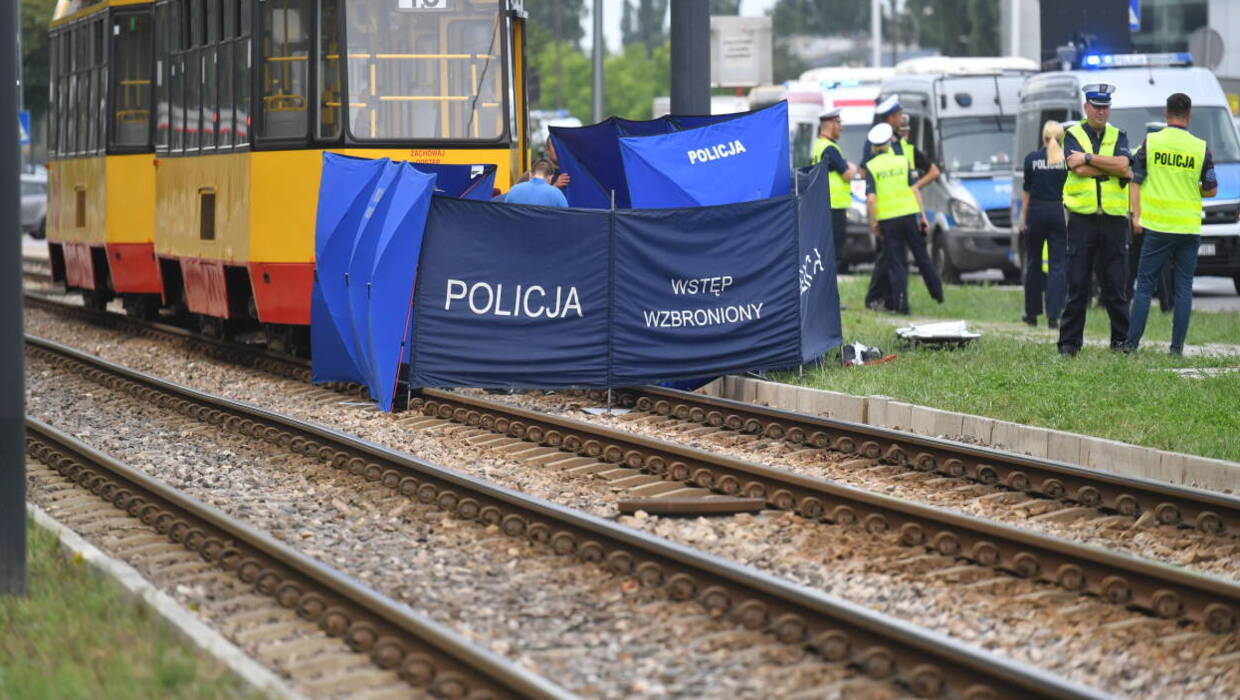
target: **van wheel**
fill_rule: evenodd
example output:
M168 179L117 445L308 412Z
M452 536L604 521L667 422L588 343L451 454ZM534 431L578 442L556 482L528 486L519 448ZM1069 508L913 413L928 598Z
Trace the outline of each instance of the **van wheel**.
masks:
M960 272L951 259L949 254L942 240L942 233L935 236L932 254L933 261L943 283L957 284L961 283Z
M1233 283L1237 294L1240 294L1240 274L1233 275Z
M32 231L30 235L37 240L43 240L46 236L46 218L42 218L36 230Z

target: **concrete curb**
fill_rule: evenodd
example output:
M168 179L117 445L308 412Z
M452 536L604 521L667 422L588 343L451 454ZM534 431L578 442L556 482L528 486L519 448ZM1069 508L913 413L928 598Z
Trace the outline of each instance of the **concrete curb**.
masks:
M170 625L204 651L221 661L254 690L265 695L279 698L298 699L303 697L290 688L278 675L250 658L239 648L147 580L129 564L109 556L32 503L27 503L27 511L38 526L54 534L59 540L61 548L86 562L92 569L116 582L132 596L155 611Z
M1160 450L1121 442L900 402L885 396L859 396L738 376L728 376L717 379L698 391L709 395L930 436L958 440L965 439L982 445L1123 475L1146 478L1233 494L1240 483L1240 463Z

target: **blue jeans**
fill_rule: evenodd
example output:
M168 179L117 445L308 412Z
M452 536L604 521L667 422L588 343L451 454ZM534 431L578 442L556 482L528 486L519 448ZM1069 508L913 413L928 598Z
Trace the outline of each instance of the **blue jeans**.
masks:
M1146 230L1138 266L1135 295L1132 303L1130 327L1125 344L1126 349L1135 350L1144 332L1150 304L1161 268L1170 261L1173 272L1174 301L1172 331L1170 350L1175 354L1181 354L1190 321L1192 302L1192 289L1201 235L1164 233Z

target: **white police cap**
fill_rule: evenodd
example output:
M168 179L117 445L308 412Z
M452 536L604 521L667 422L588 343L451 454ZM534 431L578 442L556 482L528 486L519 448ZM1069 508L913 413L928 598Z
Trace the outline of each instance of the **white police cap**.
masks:
M891 141L893 134L892 126L884 122L872 127L868 133L867 140L874 145L886 145Z
M841 108L830 108L822 110L818 117L820 121L825 120L839 118L841 114Z
M877 115L880 117L885 117L889 115L893 112L901 109L897 96L893 95L880 102L875 109Z
M1102 107L1107 107L1111 105L1111 95L1117 88L1113 85L1101 83L1085 85L1082 89L1087 102L1092 105Z

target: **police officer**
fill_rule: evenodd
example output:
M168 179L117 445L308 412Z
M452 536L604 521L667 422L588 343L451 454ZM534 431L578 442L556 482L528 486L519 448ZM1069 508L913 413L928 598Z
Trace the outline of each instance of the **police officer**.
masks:
M1037 316L1042 312L1044 295L1048 328L1058 328L1066 286L1063 259L1066 235L1062 194L1067 172L1062 144L1063 129L1058 121L1051 120L1044 124L1042 132L1043 147L1028 154L1025 158L1020 230L1023 235L1026 265L1024 285L1025 314L1021 318L1029 326L1037 326ZM1041 258L1040 266L1034 261Z
M1134 229L1143 230L1143 242L1137 276L1136 293L1132 306L1132 321L1124 345L1126 352L1135 351L1143 334L1158 272L1169 260L1174 270L1174 305L1170 353L1181 355L1191 315L1193 278L1195 273L1201 229L1202 199L1216 196L1218 186L1211 155L1205 141L1194 136L1187 129L1191 114L1191 100L1185 93L1174 93L1166 99L1166 128L1148 135L1133 164L1134 181L1139 184L1138 206L1133 219Z
M908 159L902 154L896 154L891 144L892 128L888 123L880 123L869 130L868 139L873 155L867 163L867 207L870 227L877 240L881 241L882 252L872 278L885 272L889 287L886 309L908 315L906 250L911 250L918 267L924 271L934 269L921 239L928 226L923 210L919 191L915 187ZM924 275L932 297L942 301L942 289L937 276Z
M892 129L887 150L906 159L910 170L921 174L913 186L917 191L937 178L940 173L939 168L905 138L900 137L898 132L903 122L903 113L897 97L890 96L878 104L875 111L876 124L886 124ZM867 291L865 302L867 307L874 310L894 308L891 290L885 272L888 266L882 259L883 247L879 244L878 257ZM932 264L924 265L919 261L918 268L932 297L942 303L942 287L937 270ZM866 163L875 155L874 144L867 140L863 147L860 171L863 176L867 175ZM912 248L924 248L924 242L916 239ZM904 266L903 259L899 265Z
M812 146L811 155L811 165L826 160L830 187L831 221L837 266L842 255L847 226L847 212L851 202L851 181L857 173L857 166L845 159L837 142L842 128L839 108L823 110L819 117L819 133Z
M1119 350L1127 337L1129 320L1126 292L1129 205L1127 188L1131 159L1125 132L1108 123L1114 86L1103 84L1085 85L1084 119L1066 130L1064 147L1068 171L1063 190L1064 206L1068 213L1067 234L1067 276L1068 298L1061 321L1058 349L1062 355L1074 356L1082 346L1091 275L1096 268L1099 276L1101 300L1110 317L1111 349Z
M1129 299L1133 299L1138 268L1144 238L1141 227L1133 225L1130 241L1127 295ZM1171 292L1173 288L1173 280L1170 266L1164 266L1158 278L1155 293L1158 298L1160 310L1165 313L1170 311L1172 307ZM1139 209L1139 184L1135 181L1129 184L1130 218L1134 219ZM1146 136L1167 127L1166 123L1161 121L1146 122ZM1134 169L1139 159L1144 142L1132 150Z

